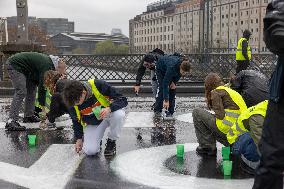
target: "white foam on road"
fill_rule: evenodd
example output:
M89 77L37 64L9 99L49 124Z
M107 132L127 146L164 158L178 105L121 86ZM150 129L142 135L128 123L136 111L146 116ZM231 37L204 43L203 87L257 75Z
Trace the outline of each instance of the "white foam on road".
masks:
M244 189L252 189L253 179L243 179L239 180L235 179L230 180L214 179L210 179L194 177L189 175L181 175L173 172L166 168L164 164L165 161L176 153L176 145L171 145L169 146L164 146L142 149L134 151L127 152L123 154L118 155L111 164L111 168L115 171L118 176L131 182L148 186L164 189L186 189L184 188L193 189L219 189L223 188ZM197 143L186 143L185 146L185 152L191 151L195 154L195 150L198 145ZM218 148L222 147L219 144Z
M153 118L153 112L129 112L126 116L126 118L125 123L123 127L138 128L150 127L154 127Z
M55 189L59 189L64 188L68 181L79 165L79 164L84 156L76 154L74 150L74 145L68 144L52 144L47 150L42 157L29 168L25 168L14 165L8 163L0 162L0 179L21 186L33 189L48 189L52 188Z

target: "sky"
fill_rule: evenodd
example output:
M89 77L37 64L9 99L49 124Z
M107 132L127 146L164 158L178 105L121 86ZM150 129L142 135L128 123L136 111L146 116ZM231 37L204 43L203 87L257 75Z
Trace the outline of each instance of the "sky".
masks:
M137 14L141 14L142 12L146 11L146 7L149 3L157 1L155 0L28 0L28 8L29 16L35 16L41 18L68 18L69 21L75 21L75 32L105 33L110 34L112 28L118 28L122 29L123 34L129 36L129 19L134 18ZM16 0L0 0L0 17L16 16Z

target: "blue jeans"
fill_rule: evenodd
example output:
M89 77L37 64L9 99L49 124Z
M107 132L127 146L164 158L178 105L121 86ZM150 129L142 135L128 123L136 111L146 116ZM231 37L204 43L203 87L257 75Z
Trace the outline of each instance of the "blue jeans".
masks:
M260 157L257 151L257 148L252 138L251 137L249 132L247 132L238 137L238 138L234 144L233 143L232 149L232 153L238 155L242 155L248 160L252 162L256 162L260 160Z
M163 99L164 101L163 94L163 88L162 84L164 77L164 75L158 70L156 70L156 74L158 82L158 96L157 94L155 105L154 112L162 112L163 106ZM166 113L169 114L173 114L174 112L175 107L175 103L176 89L169 89L169 108Z

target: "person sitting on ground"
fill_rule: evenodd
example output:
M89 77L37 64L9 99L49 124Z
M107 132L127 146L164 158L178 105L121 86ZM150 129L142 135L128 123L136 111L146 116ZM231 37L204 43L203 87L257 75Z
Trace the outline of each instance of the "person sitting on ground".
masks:
M36 88L38 86L39 103L42 107L42 108L45 113L45 101L46 91L44 87L44 73L49 70L56 70L61 63L65 65L63 61L59 64L59 59L53 59L52 57L45 54L34 52L22 52L14 55L9 58L6 63L7 65L7 70L13 85L15 89L15 93L12 102L8 120L6 124L5 129L9 131L14 131L25 130L26 128L18 123L19 117L19 112L22 105L23 100L25 97L24 116L23 123L29 123L40 122L40 119L34 115L35 100Z
M250 174L254 174L254 171L259 164L260 156L260 152L258 148L259 142L261 138L263 125L266 114L268 103L268 99L256 105L249 108L243 112L241 114L236 121L227 134L227 139L232 147L232 155L241 155L241 168L246 172Z
M230 89L231 87L234 91L235 90L241 94L248 107L254 106L255 105L263 101L268 99L269 92L268 91L268 80L266 76L258 71L252 70L241 70L237 75L232 77L230 81Z
M185 57L178 54L173 54L175 55L166 55L160 58L157 63L156 66L156 74L158 81L159 86L159 90L158 95L156 99L154 111L156 117L160 117L162 112L163 107L167 110L165 119L173 119L173 117L175 105L176 85L180 78L180 77L190 73L191 69L191 65L190 63Z
M113 156L116 152L116 141L119 137L121 129L124 123L125 115L124 107L126 107L128 103L126 98L117 92L115 88L111 87L106 81L92 79L87 82L82 82L73 80L67 83L63 91L63 99L69 109L69 114L72 119L74 132L76 141L75 149L78 154L82 149L86 155L94 155L100 151L101 141L104 135L105 130L108 126L110 128L105 150L104 152L105 156ZM95 114L100 105L102 110L99 109L99 114ZM81 139L84 138L84 141Z
M136 94L138 94L140 90L141 81L146 71L146 69L149 69L151 72L151 77L150 75L152 87L153 96L155 99L157 94L158 84L157 79L155 73L155 67L156 63L160 57L164 56L164 52L161 50L157 48L145 55L142 61L139 66L138 71L137 69L136 83L134 87L134 90Z
M205 79L205 94L207 105L209 110L213 110L215 114L213 114L208 111L204 109L199 108L195 108L192 113L196 136L198 141L199 145L196 150L197 154L202 155L216 155L216 140L226 146L229 146L226 135L241 113L247 109L247 107L241 95L237 92L227 87L225 87L223 82L219 75L215 73L209 73Z
M56 127L55 120L56 118L68 113L68 109L63 100L62 93L65 86L70 80L66 79L65 78L64 80L65 76L56 71L50 70L44 74L44 84L52 96L51 95L51 100L49 112L47 112L46 116L44 116L45 119L41 121L45 124L41 124L42 129L43 128L54 128Z

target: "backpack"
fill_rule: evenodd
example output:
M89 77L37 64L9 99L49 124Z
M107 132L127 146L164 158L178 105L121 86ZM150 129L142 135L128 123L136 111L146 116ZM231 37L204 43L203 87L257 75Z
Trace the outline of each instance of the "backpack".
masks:
M264 41L268 49L272 52L277 55L284 55L284 1L282 0L272 0L268 5L266 10L266 14L263 20L264 22Z

